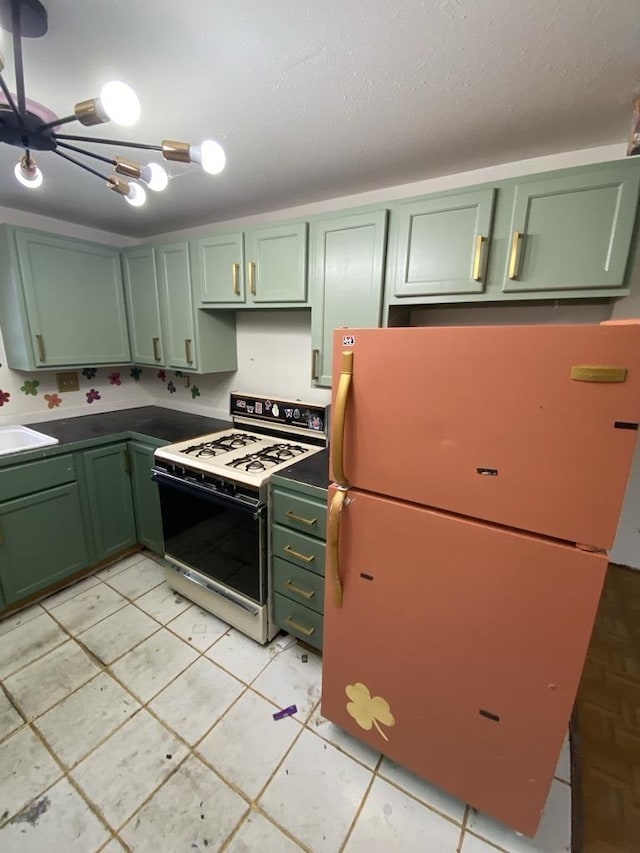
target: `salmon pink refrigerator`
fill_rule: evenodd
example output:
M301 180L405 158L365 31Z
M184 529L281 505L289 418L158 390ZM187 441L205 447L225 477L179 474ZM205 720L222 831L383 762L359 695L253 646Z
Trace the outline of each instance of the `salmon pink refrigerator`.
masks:
M335 331L332 431L324 627L322 713L351 734L475 808L530 836L537 829L572 711L621 508L640 421L640 323L629 324L361 329Z

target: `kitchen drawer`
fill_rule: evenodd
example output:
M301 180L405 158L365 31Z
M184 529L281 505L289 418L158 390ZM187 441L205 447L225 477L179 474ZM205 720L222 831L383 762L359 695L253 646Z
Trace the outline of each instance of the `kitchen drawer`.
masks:
M290 562L274 556L273 561L273 584L275 592L280 593L294 601L314 610L319 613L323 613L324 579L319 575L306 569L301 568Z
M280 557L301 567L323 576L325 560L325 543L293 530L275 524L272 528L272 553L274 557Z
M278 523L322 539L326 539L326 504L316 501L309 497L293 494L273 487L273 520Z
M76 478L73 457L69 454L35 461L3 469L0 478L0 501L10 500L25 495L74 481Z
M274 596L274 620L276 625L310 645L318 649L322 649L323 631L323 619L322 615L277 593Z

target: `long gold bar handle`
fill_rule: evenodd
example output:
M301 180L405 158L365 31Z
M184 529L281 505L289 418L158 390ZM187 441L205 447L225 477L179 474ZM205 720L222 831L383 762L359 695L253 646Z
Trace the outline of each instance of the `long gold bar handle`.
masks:
M473 269L472 278L477 281L482 281L484 276L484 247L487 238L480 234L476 236Z
M159 361L161 360L158 347L159 345L159 337L152 337L153 354L154 360Z
M256 295L256 286L255 279L256 263L251 260L248 264L248 275L250 292L252 295Z
M509 279L517 279L519 274L520 258L520 250L522 243L523 233L518 231L514 231L512 236L510 257L508 273Z
M305 590L299 587L290 579L285 582L285 586L293 593L299 595L307 600L311 600L315 595L315 591L311 590Z
M342 351L341 373L335 400L335 411L333 433L332 437L333 451L332 461L334 478L338 485L345 487L349 485L344 472L344 435L347 403L353 374L353 351Z
M186 361L188 365L193 365L192 351L191 347L192 347L192 339L185 339L185 349Z
M309 526L314 526L317 522L317 518L306 518L299 515L290 510L289 510L284 514L292 520Z
M240 263L232 263L232 279L233 291L234 295L240 295L239 279Z
M35 335L37 343L39 356L39 360L42 362L46 362L46 354L43 335L39 334Z
M293 549L290 545L286 545L283 550L289 555L302 560L306 563L311 564L315 559L314 555L307 556Z
M285 621L289 625L296 630L308 637L312 636L315 631L315 628L310 628L303 626L295 620L290 616L288 616Z
M334 592L334 602L337 607L341 607L343 600L343 589L340 576L339 553L340 516L347 493L347 489L338 489L334 495L329 508L327 539Z
M312 349L312 365L311 376L312 380L317 380L319 377L318 366L320 351L319 349Z

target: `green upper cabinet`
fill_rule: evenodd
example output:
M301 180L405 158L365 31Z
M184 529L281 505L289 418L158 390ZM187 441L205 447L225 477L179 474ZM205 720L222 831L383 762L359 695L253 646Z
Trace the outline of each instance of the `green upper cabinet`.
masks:
M614 163L598 170L543 179L517 180L512 211L510 249L505 271L503 288L505 292L523 292L569 290L580 291L623 287L638 200L640 172Z
M332 366L332 338L334 329L341 326L360 327L380 326L381 300L386 239L387 210L374 211L319 219L311 223L310 242L310 286L312 305L312 378L316 385L330 387Z
M194 239L191 243L194 277L201 307L280 307L290 305L307 305L307 223L295 223L259 228L242 233L216 235Z
M113 365L130 361L129 347L119 251L108 246L5 226L0 237L0 313L9 367L26 370L92 364Z
M165 356L160 314L159 290L155 250L151 247L138 247L122 250L122 264L129 323L129 328L132 360L137 364L146 365L163 365Z
M396 296L419 296L423 295L483 293L486 259L490 244L495 192L493 188L480 190L435 196L417 201L399 204L393 214L395 231L396 251L393 291Z
M167 366L176 369L188 369L197 370L199 366L197 357L195 340L196 338L188 243L161 244L157 250L160 292L163 308L165 335L165 361Z

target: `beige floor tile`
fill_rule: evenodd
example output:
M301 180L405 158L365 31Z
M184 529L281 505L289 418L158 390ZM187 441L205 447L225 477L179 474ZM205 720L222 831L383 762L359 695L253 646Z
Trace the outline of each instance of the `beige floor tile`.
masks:
M92 853L99 850L110 834L73 787L66 779L62 779L38 799L16 816L0 830L0 849L5 853L42 853L47 850L54 853Z
M167 628L177 634L196 649L203 652L230 630L229 625L211 614L194 605L186 610L166 625Z
M37 720L36 726L58 757L69 767L73 766L130 717L140 708L139 703L104 671L58 704Z
M280 825L316 853L334 853L341 848L349 828L363 799L372 776L370 771L316 735L305 729L300 736L260 798L259 805Z
M498 848L479 838L465 831L463 838L460 853L498 853Z
M158 621L165 624L173 619L189 607L191 603L170 588L166 583L163 583L136 599L136 605L142 609Z
M87 647L100 661L106 665L111 663L160 629L159 623L131 603L124 607L78 635L77 639Z
M249 689L223 717L198 747L198 751L221 775L243 791L250 799L254 799L264 786L301 730L301 725L290 717L275 721L272 716L278 709Z
M11 695L16 705L28 720L35 718L64 698L100 671L75 641L71 640L51 651L44 657L34 662L5 680L4 685Z
M127 600L105 584L101 583L53 608L51 612L55 619L59 622L72 634L78 634L128 604Z
M154 560L144 557L142 559L123 571L116 574L106 579L107 583L122 595L133 600L162 583L164 579L164 571Z
M251 685L254 689L282 708L295 704L298 709L295 718L304 723L308 719L320 698L321 692L321 661L320 657L295 645L280 653L258 677ZM302 657L307 657L307 662L303 662Z
M186 753L185 747L148 713L143 709L75 768L71 774L87 797L99 808L108 822L114 829L122 825L164 779L175 769Z
M300 853L303 849L260 813L256 811L251 811L234 836L224 853L252 853L252 851L261 851L261 853Z
M96 573L96 577L104 581L123 571L143 559L147 556L144 551L139 551L116 562L104 569Z
M0 678L4 678L42 656L57 646L68 640L68 636L47 613L41 610L40 615L20 625L4 635L0 644Z
M198 759L192 755L120 832L120 836L131 848L134 853L156 853L160 850L173 851L207 850L218 851L250 806Z
M72 584L61 590L47 597L41 602L41 606L49 612L59 605L92 588L99 584L100 580L95 576L89 576Z
M4 635L15 628L20 626L42 615L44 611L38 603L29 607L23 609L12 615L0 619L0 636Z
M148 701L186 668L198 655L194 649L165 629L162 629L144 641L111 666L112 673L143 702Z
M196 743L214 724L245 689L245 685L227 673L207 658L199 658L155 697L149 706L163 721L190 744Z
M432 808L451 818L455 821L461 823L463 819L466 805L431 783L385 757L382 761L378 771L379 775L394 783L416 798L420 800Z
M104 847L102 849L99 853L126 853L125 849L119 841L114 838ZM158 853L162 853L159 850Z
M207 657L219 664L236 677L249 685L260 673L278 654L278 650L274 643L264 646L259 644L233 628L229 633L220 638L206 653Z
M24 727L6 739L0 746L0 766L3 770L0 774L0 826L36 799L53 783L62 776L62 771L39 739L29 727Z
M323 717L318 706L314 712L307 724L311 730L371 769L375 769L377 763L380 757L379 753L368 745L357 739L333 723Z
M0 742L10 734L22 725L24 721L22 717L15 708L5 693L0 689Z

